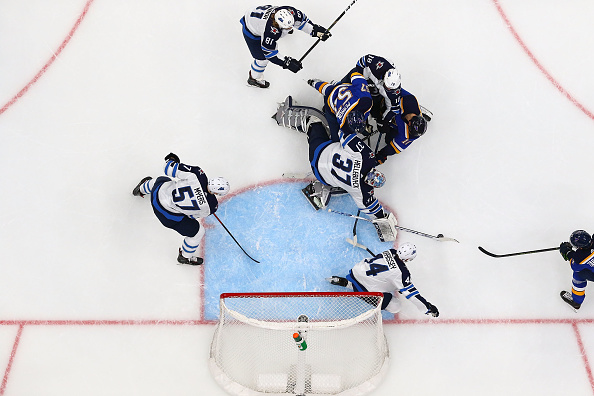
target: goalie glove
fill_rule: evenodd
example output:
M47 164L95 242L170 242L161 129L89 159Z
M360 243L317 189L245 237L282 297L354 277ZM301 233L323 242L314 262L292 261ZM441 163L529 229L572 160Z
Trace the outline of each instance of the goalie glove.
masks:
M387 217L373 220L372 221L376 229L379 238L381 242L388 242L396 240L397 231L396 227L397 221L393 213L389 213Z
M323 41L326 41L331 35L330 31L325 28L321 25L313 24L312 34L311 35L312 37L316 37Z

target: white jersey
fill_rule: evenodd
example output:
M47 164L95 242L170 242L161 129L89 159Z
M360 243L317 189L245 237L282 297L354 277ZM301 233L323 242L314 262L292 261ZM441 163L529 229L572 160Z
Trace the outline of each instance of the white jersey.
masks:
M398 293L404 296L408 300L412 302L421 312L425 313L429 310L430 305L420 294L411 281L410 273L404 262L399 258L396 249L390 249L379 254L372 258L362 260L352 268L351 273L354 279L369 292Z
M194 219L206 217L216 211L218 207L218 202L215 196L207 191L208 181L207 177L201 168L171 161L168 161L165 167L165 174L174 178L169 180L158 186L157 196L158 202L162 208L171 213L184 215Z
M365 176L376 166L375 155L363 141L355 135L351 134L345 137L339 142L330 143L323 148L311 164L316 178L325 184L334 187L340 187L350 194L359 209L373 219L384 217L383 205L374 197L374 189L364 181Z

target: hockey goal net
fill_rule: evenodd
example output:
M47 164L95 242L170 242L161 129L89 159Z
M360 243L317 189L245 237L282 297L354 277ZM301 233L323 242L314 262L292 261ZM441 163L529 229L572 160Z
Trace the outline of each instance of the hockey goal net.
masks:
M230 394L248 396L255 395L361 395L373 390L381 379L387 367L389 352L382 325L381 306L383 295L379 293L334 293L312 292L308 293L225 293L220 296L220 319L213 338L210 355L210 369L216 381Z

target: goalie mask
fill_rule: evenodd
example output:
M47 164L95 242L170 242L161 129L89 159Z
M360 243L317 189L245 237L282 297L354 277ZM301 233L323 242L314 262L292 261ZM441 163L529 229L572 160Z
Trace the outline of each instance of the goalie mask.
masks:
M367 174L364 180L367 184L375 188L381 188L385 183L386 179L383 173L374 168Z
M294 18L292 14L289 10L285 9L280 9L275 12L274 17L275 21L281 29L286 30L290 30L293 28L294 24Z
M212 194L219 196L223 196L227 195L230 189L229 182L225 179L221 177L217 177L215 178L209 179L208 184L208 191Z
M401 260L405 262L411 261L415 258L417 254L417 250L415 245L411 243L407 242L406 242L402 244L401 244L397 250L398 255Z

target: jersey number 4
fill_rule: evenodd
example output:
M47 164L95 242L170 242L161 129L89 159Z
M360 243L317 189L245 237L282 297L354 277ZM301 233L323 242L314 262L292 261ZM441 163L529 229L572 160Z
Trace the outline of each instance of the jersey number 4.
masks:
M389 270L389 268L387 265L371 263L369 266L370 268L366 273L367 276L375 276L378 274Z

